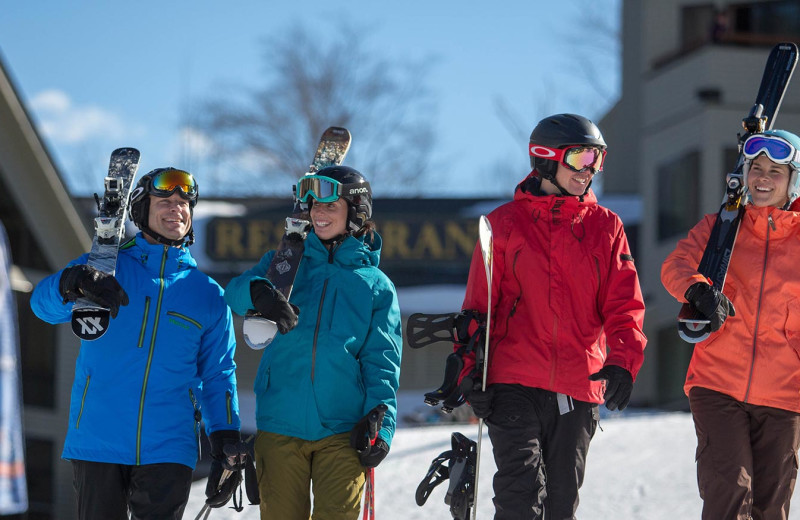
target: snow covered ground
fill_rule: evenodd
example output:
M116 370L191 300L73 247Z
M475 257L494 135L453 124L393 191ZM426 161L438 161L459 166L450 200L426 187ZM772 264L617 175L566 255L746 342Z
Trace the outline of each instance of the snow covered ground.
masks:
M668 413L626 410L623 414L603 413L598 431L591 445L578 515L581 520L617 518L628 520L667 520L700 518L702 503L697 493L694 462L695 436L691 416L687 413ZM450 432L458 431L475 440L477 433L476 424L449 424L431 426L402 427L398 429L388 458L375 471L376 520L418 520L434 518L451 518L448 506L444 502L447 481L436 488L424 506L419 508L414 501L414 493L433 459L442 452L450 448ZM492 475L495 469L489 440L484 427L478 502L478 518L488 520L493 517L492 496ZM210 519L246 520L259 518L257 506L246 506L242 514L230 509L214 510ZM199 481L194 484L184 518L193 518L203 506L205 481ZM800 520L800 498L795 497L789 519Z

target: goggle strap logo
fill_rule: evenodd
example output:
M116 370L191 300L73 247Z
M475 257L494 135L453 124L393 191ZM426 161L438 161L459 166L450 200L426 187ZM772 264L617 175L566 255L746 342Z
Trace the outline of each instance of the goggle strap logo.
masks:
M549 159L553 159L557 156L557 152L549 148L537 145L531 144L529 150L529 155Z

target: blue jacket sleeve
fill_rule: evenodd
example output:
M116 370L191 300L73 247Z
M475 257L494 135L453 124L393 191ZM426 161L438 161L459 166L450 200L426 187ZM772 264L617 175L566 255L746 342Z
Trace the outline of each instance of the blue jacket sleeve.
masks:
M373 309L370 329L364 345L360 353L361 370L366 392L364 416L381 402L388 407L379 436L390 445L396 428L397 402L397 392L399 385L400 366L402 351L401 317L395 288L387 278L384 283L376 286L375 304Z
M71 302L64 303L63 298L59 291L59 283L63 269L45 278L39 282L33 292L30 305L35 315L44 321L53 324L66 322L70 320L72 308L74 304ZM74 265L86 264L88 257L87 253L69 263L65 268Z
M203 334L198 357L198 374L202 382L201 403L207 434L219 430L240 430L240 422L236 376L235 373L236 365L234 358L236 343L231 311L225 303L220 292L217 298L219 304L214 314L218 317Z
M251 281L259 279L269 282L265 277L275 251L268 251L261 259L258 264L231 280L226 287L224 295L225 300L232 310L238 314L244 316L248 310L254 310L250 293L250 285Z

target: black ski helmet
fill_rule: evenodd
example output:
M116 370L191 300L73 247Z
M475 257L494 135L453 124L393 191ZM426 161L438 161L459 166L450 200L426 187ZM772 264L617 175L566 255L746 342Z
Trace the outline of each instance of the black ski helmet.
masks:
M177 241L169 239L153 231L148 225L149 217L150 200L149 195L153 195L161 197L168 197L177 191L189 201L190 213L193 218L193 209L197 202L198 196L196 179L188 172L172 167L154 169L141 177L130 195L129 210L130 218L140 230L147 233L161 243L172 246L191 245L194 241L193 226L183 238ZM165 194L154 189L153 178L158 174L172 172L189 175L195 183L195 190L192 196L188 196L178 187Z
M341 186L340 198L344 199L348 205L348 233L357 233L372 217L372 194L370 185L362 174L353 168L339 165L326 167L321 169L313 174L317 176L327 177L339 182ZM309 200L309 208L313 201L313 196Z
M543 119L539 122L530 135L530 143L529 148L538 145L558 149L570 146L580 145L602 147L604 150L607 146L598 127L590 120L582 116L574 114L556 114ZM543 178L554 181L558 163L552 160L530 155L532 169L536 170Z

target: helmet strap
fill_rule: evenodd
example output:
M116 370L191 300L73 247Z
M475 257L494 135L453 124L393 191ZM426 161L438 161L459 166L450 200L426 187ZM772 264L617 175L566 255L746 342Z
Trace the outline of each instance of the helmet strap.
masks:
M172 240L152 230L148 225L144 224L141 228L141 231L157 241L158 243L172 247L177 247L190 246L194 241L194 236L193 227L191 227L188 233L180 240Z

